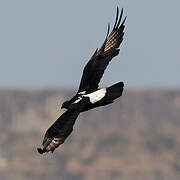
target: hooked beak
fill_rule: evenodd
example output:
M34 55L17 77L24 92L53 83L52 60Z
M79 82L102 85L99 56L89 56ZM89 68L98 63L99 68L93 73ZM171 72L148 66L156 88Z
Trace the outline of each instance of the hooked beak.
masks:
M61 109L65 108L64 103L63 103L61 107Z

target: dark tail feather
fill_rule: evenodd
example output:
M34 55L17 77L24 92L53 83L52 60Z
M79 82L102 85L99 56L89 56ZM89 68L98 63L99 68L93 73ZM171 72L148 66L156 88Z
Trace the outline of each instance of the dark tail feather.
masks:
M106 96L105 97L108 101L112 101L121 96L124 88L124 83L123 82L119 82L119 83L113 85L107 88Z

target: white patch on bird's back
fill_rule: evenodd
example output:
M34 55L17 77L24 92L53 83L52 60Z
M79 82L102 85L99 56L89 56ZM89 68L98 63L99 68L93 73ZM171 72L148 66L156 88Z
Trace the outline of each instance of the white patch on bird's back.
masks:
M91 103L93 104L99 101L105 96L106 92L106 88L104 88L99 90L98 90L92 93L86 95L82 95L85 97L89 97Z

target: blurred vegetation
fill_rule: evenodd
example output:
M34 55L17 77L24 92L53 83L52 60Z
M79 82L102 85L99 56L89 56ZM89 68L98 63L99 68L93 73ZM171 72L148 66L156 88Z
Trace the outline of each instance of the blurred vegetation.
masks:
M172 137L166 135L160 134L148 134L148 136L145 143L146 146L150 152L156 152L154 153L160 152L164 150L166 151L169 150L173 150L175 148L176 144L175 139Z

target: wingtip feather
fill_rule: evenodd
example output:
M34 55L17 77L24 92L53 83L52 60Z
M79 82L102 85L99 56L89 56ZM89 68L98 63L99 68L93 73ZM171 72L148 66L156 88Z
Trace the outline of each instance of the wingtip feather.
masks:
M118 28L120 24L123 14L123 8L122 8L119 20L118 21L116 28Z
M113 29L117 28L116 27L117 21L118 21L119 13L119 9L117 5L117 9L115 22Z
M108 22L108 28L106 38L108 37L110 29L110 24Z

